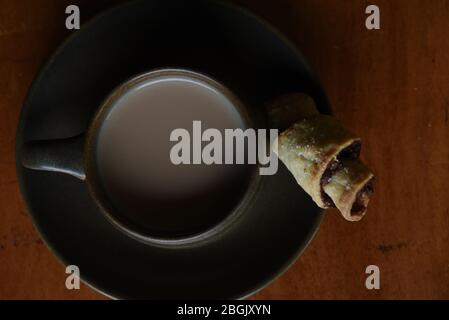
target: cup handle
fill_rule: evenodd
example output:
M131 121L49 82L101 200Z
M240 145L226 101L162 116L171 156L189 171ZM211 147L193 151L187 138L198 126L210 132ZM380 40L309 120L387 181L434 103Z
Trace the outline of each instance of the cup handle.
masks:
M85 135L83 134L72 138L53 140L32 141L24 144L21 151L21 159L22 165L26 168L39 171L46 171L64 173L72 176L84 181L86 178L83 156L84 152L85 139Z

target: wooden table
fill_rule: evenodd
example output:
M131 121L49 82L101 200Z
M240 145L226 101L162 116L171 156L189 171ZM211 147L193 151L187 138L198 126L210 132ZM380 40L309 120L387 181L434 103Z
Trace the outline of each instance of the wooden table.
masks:
M372 0L381 8L381 30L368 31L365 27L367 1L315 0L268 1L240 0L235 1L266 18L292 39L303 52L319 74L330 97L337 117L364 139L363 159L374 169L377 176L377 189L366 218L358 224L347 223L334 211L329 212L314 241L288 272L253 298L260 299L449 299L449 35L449 0ZM80 291L66 291L64 269L43 244L27 216L18 188L15 170L15 132L22 103L33 78L44 60L70 32L65 29L65 7L74 1L64 0L14 1L0 0L0 299L103 299L101 295L83 285ZM78 0L83 21L119 1ZM381 273L381 289L369 291L365 287L365 267L372 264L379 266Z

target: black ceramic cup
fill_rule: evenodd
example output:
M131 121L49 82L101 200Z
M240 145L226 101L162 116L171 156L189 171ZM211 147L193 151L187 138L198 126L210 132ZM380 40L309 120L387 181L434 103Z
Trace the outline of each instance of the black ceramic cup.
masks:
M191 126L192 121L202 121L209 127L246 129L252 125L252 121L244 106L234 94L224 86L204 74L184 69L159 69L142 74L127 81L114 90L99 107L86 133L71 138L47 141L32 141L25 144L22 151L22 164L29 169L63 173L85 181L92 197L106 217L123 232L137 239L160 245L175 245L190 244L213 236L230 226L246 208L257 187L258 178L254 166L193 164L181 166L172 163L169 157L170 132L180 126Z

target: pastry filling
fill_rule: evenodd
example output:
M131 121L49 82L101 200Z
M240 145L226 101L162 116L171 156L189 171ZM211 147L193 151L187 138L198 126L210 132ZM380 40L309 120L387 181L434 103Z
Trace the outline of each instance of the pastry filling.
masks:
M356 194L356 199L351 210L351 214L352 216L356 216L361 215L366 211L370 195L374 192L373 178Z
M324 187L331 181L332 177L336 171L340 169L341 165L341 160L350 159L356 159L360 156L361 148L361 142L357 141L352 144L341 151L334 160L329 163L327 167L320 180L321 192L322 201L323 201L326 207L332 208L336 207L333 201L324 191Z
M332 199L324 192L324 188L331 180L333 175L341 166L341 162L336 159L334 159L334 160L330 162L322 176L320 181L321 193L321 197L326 207L335 207L335 205Z
M361 150L361 143L362 142L358 141L353 143L352 144L341 151L337 157L338 160L352 159L356 159L360 156Z

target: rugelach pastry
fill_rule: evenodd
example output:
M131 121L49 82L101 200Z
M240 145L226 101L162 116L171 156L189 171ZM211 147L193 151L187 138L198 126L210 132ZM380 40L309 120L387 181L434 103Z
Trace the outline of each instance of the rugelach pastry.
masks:
M269 113L272 125L283 131L274 142L272 148L294 177L299 185L309 194L317 205L324 209L335 207L339 209L345 219L349 221L359 221L366 213L370 195L373 191L373 174L359 159L361 148L361 139L345 128L332 116L319 114L312 99L307 95L295 93L280 98L269 105Z

